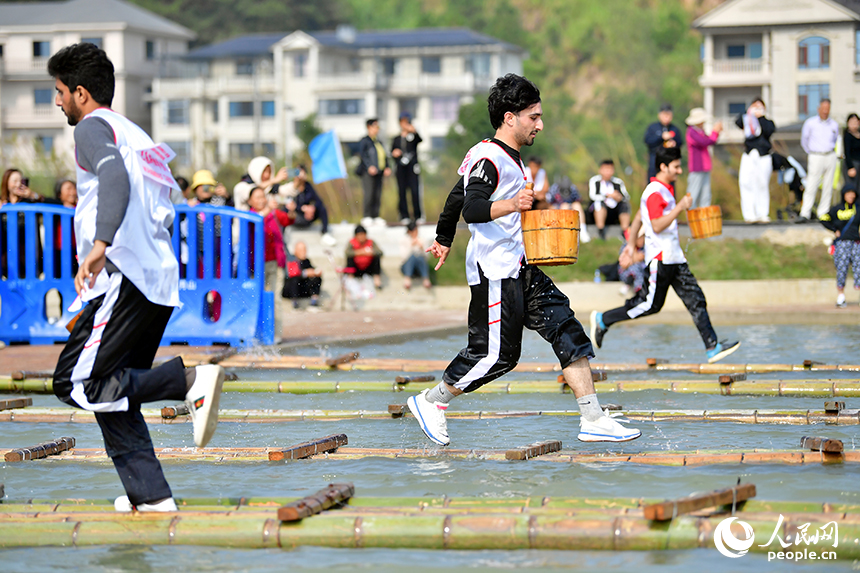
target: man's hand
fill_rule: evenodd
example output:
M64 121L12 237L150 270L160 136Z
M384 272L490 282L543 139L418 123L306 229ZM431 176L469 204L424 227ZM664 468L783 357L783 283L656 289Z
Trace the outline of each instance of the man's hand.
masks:
M106 258L105 253L107 244L100 240L96 240L92 249L81 264L75 278L75 286L77 294L81 295L85 286L90 289L94 287L98 274L104 269L106 262Z
M635 252L635 248L632 244L628 243L624 248L619 256L618 262L622 269L630 267L633 262L633 256Z
M513 199L514 203L515 211L519 212L523 212L531 210L535 196L534 189L524 188L519 191L515 198Z
M857 172L858 171L854 168L850 168L847 172L848 177L850 177L852 178L856 176Z
M315 211L315 205L311 204L301 206L301 210L305 219L310 220L314 219Z
M673 137L673 135L671 131L663 131L661 135L662 138L665 142Z
M400 158L402 155L402 150L399 148L395 148L394 150L393 148L391 155L395 158Z
M437 272L445 262L450 251L450 247L446 247L440 244L435 240L430 248L426 252L430 253L439 260L434 268Z
M277 173L271 183L276 183L280 184L288 178L288 172L286 167L282 167Z
M684 210L689 210L692 206L693 200L692 196L688 192L677 204Z
M367 173L372 176L376 176L377 175L379 171L377 167L372 165L367 168Z
M624 200L624 197L622 193L618 191L614 191L609 194L609 197L613 198L615 200L620 203Z
M383 176L386 177L390 176L391 174L391 169L389 168L385 168L383 172Z

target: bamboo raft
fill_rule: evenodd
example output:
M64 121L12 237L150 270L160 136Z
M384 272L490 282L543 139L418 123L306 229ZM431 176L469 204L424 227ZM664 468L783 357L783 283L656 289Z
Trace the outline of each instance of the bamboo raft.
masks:
M587 453L569 451L543 454L538 458L543 461L565 463L622 463L669 466L742 465L776 464L791 465L849 463L860 463L860 451L849 451L834 453L798 449L788 450L751 449L747 451L735 450L702 450L683 452L654 452L618 453L611 452ZM341 447L335 452L314 455L307 458L313 460L351 460L369 458L436 458L505 461L508 450L440 448L377 448ZM282 452L284 448L272 447L209 447L202 449L191 447L170 447L166 448L155 448L157 458L163 461L204 462L230 462L249 463L270 462L270 453ZM26 463L97 462L101 463L109 460L103 449L76 448L45 459ZM0 455L12 450L0 448Z
M860 409L846 409L830 413L826 410L719 409L715 410L627 410L622 413L631 420L645 422L716 422L750 424L803 425L823 424L832 425L860 425ZM321 410L223 409L219 411L219 421L241 423L280 423L305 421L384 420L412 415L406 409L397 406L393 414L391 407L387 410ZM0 422L39 423L96 423L95 414L89 411L67 407L49 408L31 408L0 411ZM542 416L551 417L579 417L580 410L487 411L449 410L445 413L448 419L479 420ZM187 413L176 415L175 410L180 407L168 407L161 409L141 409L145 419L149 424L177 424L192 423Z
M860 380L764 380L752 381L740 380L727 382L694 380L655 380L603 381L594 383L597 393L628 392L653 390L685 394L699 393L712 395L835 398L860 397ZM223 392L310 394L355 392L418 392L435 386L437 382L319 381L224 381ZM531 393L571 393L570 387L553 380L540 381L494 381L480 388L475 392L482 393L526 394ZM16 380L0 378L0 392L14 393L53 394L52 380Z
M342 507L291 523L282 523L276 516L279 507L296 499L178 500L179 513L116 513L111 502L79 500L0 504L0 547L127 545L196 545L251 548L294 548L304 546L351 548L368 547L469 550L496 549L528 549L642 551L714 548L712 539L715 526L730 514L725 507L703 510L661 522L644 518L645 500L627 499L616 500L535 498L516 499L384 498L352 498ZM860 559L860 507L796 502L772 502L751 500L738 507L736 514L755 529L764 545L783 515L779 533L783 539L791 539L807 523L810 532L838 525L838 559ZM829 550L833 543L823 541L809 550ZM769 548L760 548L758 538L751 551L766 552Z

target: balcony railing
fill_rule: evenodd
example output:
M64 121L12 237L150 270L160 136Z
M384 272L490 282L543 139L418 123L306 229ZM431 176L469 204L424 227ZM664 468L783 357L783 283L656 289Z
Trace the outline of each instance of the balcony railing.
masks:
M53 105L38 105L29 108L11 107L3 108L0 117L2 117L3 127L8 128L49 127L60 127L65 124L65 118L60 109Z
M0 68L4 74L43 74L47 76L47 57L35 57L30 59L20 58L12 58L4 57L0 59Z
M713 60L708 63L707 71L712 74L751 74L762 73L764 69L763 59L721 59L719 60Z

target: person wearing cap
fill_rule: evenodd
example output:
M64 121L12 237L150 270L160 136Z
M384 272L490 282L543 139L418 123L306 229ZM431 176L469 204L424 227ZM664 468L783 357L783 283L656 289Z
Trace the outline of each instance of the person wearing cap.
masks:
M225 186L216 181L211 171L207 170L200 170L195 172L192 178L191 188L199 203L204 203L214 207L223 206L233 206L233 200L228 193Z
M819 219L822 225L835 233L833 254L836 271L837 288L838 294L836 304L837 308L843 308L847 305L844 292L849 264L854 272L854 290L860 290L860 228L860 219L856 212L856 202L857 192L853 182L848 181L842 189L842 203L833 207Z
M716 122L710 134L705 133L704 125L709 119L708 113L702 108L698 107L692 109L685 121L688 127L686 134L686 139L688 147L688 179L687 192L691 195L693 200L691 208L705 207L711 205L711 176L712 162L709 148L715 144L723 127L721 122Z
M421 171L417 153L417 145L423 141L412 123L412 115L408 112L404 112L399 116L400 134L392 140L391 155L395 160L396 166L396 176L399 192L399 208L400 220L401 224L407 224L411 221L424 222L422 207L422 189L419 177ZM412 216L410 213L407 198L411 199L412 207Z
M680 129L672 123L673 117L673 109L671 104L666 103L661 106L658 115L658 121L649 125L645 132L644 141L648 148L649 152L649 157L648 180L656 176L657 170L655 163L655 156L657 149L664 147L668 148L675 147L683 147L683 141Z

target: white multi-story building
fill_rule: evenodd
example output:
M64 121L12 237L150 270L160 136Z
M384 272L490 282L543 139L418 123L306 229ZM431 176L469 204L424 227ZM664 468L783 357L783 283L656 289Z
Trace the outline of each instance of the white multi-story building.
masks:
M860 0L729 0L695 21L693 26L704 35L703 55L704 71L698 82L704 89L704 108L717 119L721 119L728 129L720 139L720 143L737 143L743 141L742 131L734 126L734 119L757 97L761 97L782 138L799 139L799 124L815 113L820 100L828 97L832 102L831 116L844 125L848 114L860 110Z
M523 49L463 28L452 28L358 32L348 27L332 32L294 32L290 34L245 36L190 52L169 76L155 80L151 97L153 135L176 149L188 147L191 166L211 168L221 163L242 161L259 152L282 158L290 156L302 146L296 135L301 123L314 114L319 128L336 130L343 143L356 144L366 133L365 120L379 117L384 140L399 132L398 119L402 112L409 112L424 141L420 148L423 153L440 149L452 124L456 122L460 105L486 93L497 77L509 72L522 73Z
M115 67L116 85L113 108L149 130L151 114L145 96L159 70L159 61L166 57L186 53L189 41L195 37L190 30L122 0L68 0L56 2L0 3L0 136L5 156L24 158L36 148L70 157L73 146L72 131L60 109L54 105L54 82L47 73L47 62L50 56L64 46L83 41L93 43L105 50Z

